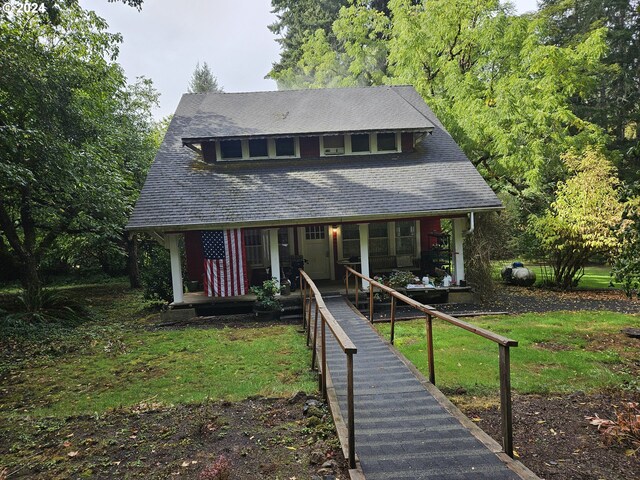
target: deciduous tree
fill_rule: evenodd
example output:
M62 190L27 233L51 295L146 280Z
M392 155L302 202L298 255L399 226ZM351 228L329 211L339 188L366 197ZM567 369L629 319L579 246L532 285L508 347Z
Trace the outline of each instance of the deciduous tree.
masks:
M551 261L555 284L561 288L568 289L576 286L586 262L596 254L612 258L615 254L619 245L617 230L620 224L624 207L620 199L618 189L619 185L614 166L601 151L590 147L583 155L567 154L562 157L571 176L558 184L556 199L542 216L531 216L530 221L533 229Z
M18 265L22 282L30 297L36 296L42 285L40 270L43 259L55 248L60 248L67 242L80 249L85 238L85 246L99 240L122 238L122 230L154 153L154 146L150 130L150 107L157 99L149 81L143 80L133 86L128 86L121 68L115 61L120 35L108 33L105 21L71 2L59 11L59 17L54 24L46 16L21 12L0 15L0 174L0 233ZM88 255L87 250L77 250L80 255Z

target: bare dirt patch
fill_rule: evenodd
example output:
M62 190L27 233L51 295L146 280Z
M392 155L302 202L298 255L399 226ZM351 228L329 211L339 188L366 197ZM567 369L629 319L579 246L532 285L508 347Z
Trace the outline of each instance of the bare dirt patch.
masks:
M346 466L328 410L324 405L314 406L304 415L305 402L311 398L303 394L298 394L290 399L251 398L241 402L209 402L201 404L166 406L151 403L109 412L100 416L78 416L65 419L21 417L0 426L0 472L6 467L9 478L49 479L54 478L95 478L99 479L128 478L162 479L169 478L197 479L202 471L223 456L229 461L230 479L313 479L326 463L324 474L333 472L337 479L348 479Z
M624 401L639 401L640 394L623 392L588 394L580 392L564 396L515 395L513 399L514 425L514 444L520 460L529 468L542 478L564 480L636 480L640 471L640 451L634 456L628 456L629 446L606 446L596 427L589 424L585 417L597 414L603 418L615 419L614 406L621 406ZM459 408L497 441L501 442L501 428L499 407L496 403L483 400L476 402L467 398L459 402Z

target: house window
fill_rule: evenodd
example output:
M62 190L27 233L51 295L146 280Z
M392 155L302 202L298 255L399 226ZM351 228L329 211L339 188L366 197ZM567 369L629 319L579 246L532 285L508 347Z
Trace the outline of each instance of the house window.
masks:
M233 159L242 158L242 145L240 140L221 140L220 145L221 157L224 159Z
M323 136L323 153L326 155L337 155L345 153L345 142L344 135L333 135L329 136Z
M284 138L275 138L275 144L276 156L295 156L295 142L293 137L286 137Z
M370 152L370 141L369 134L352 134L351 137L351 149L353 153L360 152Z
M415 221L398 221L396 224L396 230L395 234L396 238L396 255L413 255L416 250L415 246L416 242L416 236Z
M369 226L369 252L371 256L385 256L389 254L388 225L385 221L378 223L371 223Z
M392 132L390 133L377 133L377 151L397 151L396 140L396 134Z
M309 226L305 228L305 236L306 240L323 240L325 237L325 230L324 226Z
M250 267L260 267L264 265L262 235L261 229L245 229L244 232L245 248L247 263Z
M269 157L268 150L267 139L251 139L248 141L249 147L249 156L253 158L258 157Z
M342 254L343 258L360 257L359 229L358 225L354 224L346 224L341 226L342 239L342 243L343 249Z
M288 228L278 228L278 238L279 254L280 264L287 267L290 263L290 256L289 241Z

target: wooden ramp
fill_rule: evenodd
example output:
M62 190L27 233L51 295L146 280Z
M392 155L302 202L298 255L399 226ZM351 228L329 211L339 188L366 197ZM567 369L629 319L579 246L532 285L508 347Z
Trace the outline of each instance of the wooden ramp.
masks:
M373 329L369 322L342 297L324 298L325 304L349 337L357 346L358 352L354 359L355 447L360 466L367 480L408 479L503 479L538 478L518 462L512 460L500 451L500 446L466 418L462 418L458 410L434 387L401 358ZM327 376L342 413L347 411L347 372L344 354L333 337L327 339Z

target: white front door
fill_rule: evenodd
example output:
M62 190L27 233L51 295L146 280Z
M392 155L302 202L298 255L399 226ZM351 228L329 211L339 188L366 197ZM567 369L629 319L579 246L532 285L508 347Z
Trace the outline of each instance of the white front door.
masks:
M330 259L330 251L329 236L327 232L327 226L307 226L302 229L302 253L304 258L308 261L304 268L308 275L314 280L327 279L331 278Z

